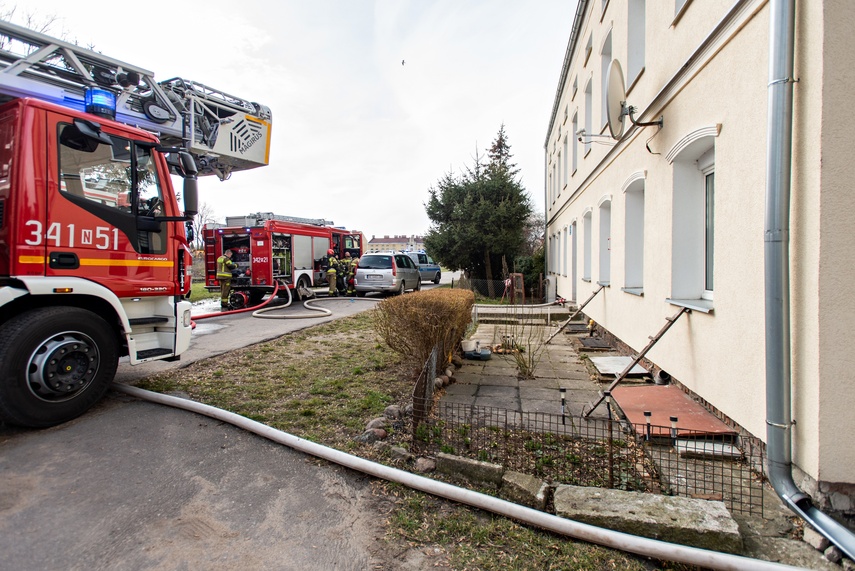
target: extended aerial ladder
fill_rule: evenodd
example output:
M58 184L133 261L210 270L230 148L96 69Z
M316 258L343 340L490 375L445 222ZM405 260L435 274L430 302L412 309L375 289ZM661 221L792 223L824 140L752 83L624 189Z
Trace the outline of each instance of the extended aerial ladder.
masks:
M14 97L34 97L81 110L85 109L88 88L102 88L116 97L116 121L155 132L164 146L183 147L194 155L200 175L215 175L224 181L233 172L268 165L272 117L270 108L179 77L157 83L152 72L5 21L0 21L0 104Z

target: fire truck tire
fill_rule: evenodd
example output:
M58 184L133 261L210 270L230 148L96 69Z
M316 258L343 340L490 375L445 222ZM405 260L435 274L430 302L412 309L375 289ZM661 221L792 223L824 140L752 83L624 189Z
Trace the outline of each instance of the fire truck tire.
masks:
M296 285L295 289L293 291L294 299L297 301L303 301L308 297L301 295L302 288L309 289L311 285L305 275L299 278Z
M118 362L118 342L112 327L101 317L89 311L74 307L47 307L28 311L13 318L0 329L0 418L9 424L37 428L48 427L68 421L84 413L104 395L115 375Z

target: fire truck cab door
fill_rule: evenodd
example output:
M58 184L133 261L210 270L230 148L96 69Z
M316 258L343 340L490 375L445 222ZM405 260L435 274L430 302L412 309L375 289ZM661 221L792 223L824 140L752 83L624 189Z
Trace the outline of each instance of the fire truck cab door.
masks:
M46 276L77 276L107 285L120 297L175 294L175 270L170 251L172 225L157 221L157 217L172 214L164 211L173 201L164 198L165 181L161 180L156 160L164 160L152 151L153 143L134 140L101 132L98 126L75 121L59 114L52 114L48 124L48 151L47 217L42 232L47 254Z

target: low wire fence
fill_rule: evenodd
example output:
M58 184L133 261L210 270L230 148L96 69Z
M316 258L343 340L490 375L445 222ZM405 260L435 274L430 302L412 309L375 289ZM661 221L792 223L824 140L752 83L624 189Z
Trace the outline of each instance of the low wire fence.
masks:
M452 281L451 288L466 289L474 292L476 296L476 303L483 300L492 300L512 304L538 304L543 302L545 298L545 286L542 280L532 286L526 286L515 280L491 280L467 278L463 277Z
M544 413L526 413L510 410L439 401L422 391L414 399L413 445L418 453L443 452L502 465L507 469L537 476L553 484L568 484L672 495L722 501L734 513L763 514L764 451L760 440L745 437L724 438L662 426L634 425L625 421L564 416Z

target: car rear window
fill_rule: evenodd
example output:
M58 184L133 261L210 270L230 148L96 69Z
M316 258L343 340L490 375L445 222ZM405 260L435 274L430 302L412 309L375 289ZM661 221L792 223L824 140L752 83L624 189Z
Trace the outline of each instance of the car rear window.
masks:
M358 267L362 269L374 269L378 270L383 269L392 269L392 256L386 255L366 255L361 257L358 263Z

